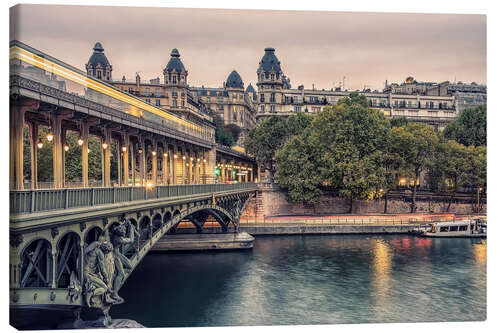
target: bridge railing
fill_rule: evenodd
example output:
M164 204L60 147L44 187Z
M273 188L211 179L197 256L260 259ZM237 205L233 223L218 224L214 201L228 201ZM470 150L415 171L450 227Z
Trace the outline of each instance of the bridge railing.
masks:
M46 211L86 207L154 199L186 196L235 190L250 190L257 189L257 184L253 183L237 183L235 184L211 184L156 186L151 188L145 187L112 187L49 189L25 190L16 190L10 191L10 214L22 214Z

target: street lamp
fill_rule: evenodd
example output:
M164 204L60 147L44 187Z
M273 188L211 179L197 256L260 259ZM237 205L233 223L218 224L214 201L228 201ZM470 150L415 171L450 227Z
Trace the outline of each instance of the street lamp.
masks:
M37 143L37 146L40 150L43 146L43 143L41 139L39 139Z
M82 146L84 142L83 138L80 137L77 141L78 145L81 146Z
M103 142L102 147L103 149L107 149L108 148L108 144L105 142Z
M49 129L49 133L48 131L46 138L47 138L47 141L52 142L53 138L54 138L54 134L53 134L51 129Z
M122 149L123 152L126 152L127 151L127 147L125 146L123 146Z
M64 150L65 152L69 151L69 147L66 143L64 146Z

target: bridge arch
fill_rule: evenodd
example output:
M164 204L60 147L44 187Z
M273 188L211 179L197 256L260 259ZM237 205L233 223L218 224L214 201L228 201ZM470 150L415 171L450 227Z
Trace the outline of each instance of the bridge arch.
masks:
M97 226L95 226L86 231L86 232L84 235L84 241L85 245L88 245L95 241L99 239L103 232L103 229Z
M152 217L152 234L156 234L157 231L161 229L162 225L162 216L159 212Z
M44 238L36 238L26 245L21 253L21 267L19 277L19 284L21 288L30 287L51 288L53 269L53 265L52 246L51 242Z
M55 283L57 288L67 288L70 284L71 274L74 274L79 280L81 276L81 240L79 235L75 231L70 231L61 236L57 244L56 269Z
M145 215L144 214L139 221L139 230L138 228L139 236L139 247L142 249L149 240L150 240L151 236L151 220L149 216Z

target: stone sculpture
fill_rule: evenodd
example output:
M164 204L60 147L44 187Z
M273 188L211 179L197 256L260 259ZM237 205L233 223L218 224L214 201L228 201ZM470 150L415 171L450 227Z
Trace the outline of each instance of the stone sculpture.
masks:
M84 272L85 286L84 293L87 306L100 309L104 315L103 325L108 326L112 324L111 318L109 315L109 310L112 305L125 302L118 294L126 273L125 269L132 269L132 265L129 259L123 254L122 250L124 246L134 242L135 227L129 221L111 227L110 231L111 235L108 233L103 234L99 239L93 242L84 251L85 259ZM128 228L128 237L125 236Z

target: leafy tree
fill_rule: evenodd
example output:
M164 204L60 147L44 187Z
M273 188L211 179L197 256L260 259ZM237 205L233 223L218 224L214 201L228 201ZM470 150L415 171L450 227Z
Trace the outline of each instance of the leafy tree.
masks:
M469 149L453 140L443 141L437 145L436 154L429 168L427 176L428 183L432 189L439 192L448 194L450 197L446 211L448 212L452 202L458 190L466 185L469 180L468 178L471 167L471 153Z
M443 131L445 138L457 141L459 143L468 146L472 145L475 146L485 146L487 140L486 135L487 129L486 106L482 105L475 108L471 108L464 110L456 120L448 125Z
M222 117L218 114L214 112L209 113L213 118L214 122L216 126L215 131L215 139L216 143L224 145L229 147L234 145L238 138L240 133L239 127L235 125L225 125Z
M357 94L353 94L331 107L327 107L317 115L303 135L292 137L277 155L278 166L277 181L280 185L288 189L288 193L294 202L315 203L319 200L322 187L337 189L340 195L351 200L351 212L353 199L373 199L377 194L377 190L381 188L384 175L384 169L381 162L383 156L380 151L386 142L389 124L382 114L378 111L368 108L366 98Z
M287 117L273 116L267 119L257 127L251 130L245 140L244 144L246 151L256 157L258 163L262 166L263 170L269 170L273 179L276 168L274 157L277 151L282 148L287 139L301 133L308 127L311 122L311 116L301 113Z
M392 154L399 154L402 162L398 171L401 176L409 176L413 181L413 186L411 210L412 213L416 211L416 202L417 182L424 169L431 164L439 139L438 135L431 126L419 123L414 123L410 122L406 126L400 127L392 127L389 133L389 140Z
M469 158L470 165L466 183L470 187L476 189L477 196L479 199L479 195L482 190L486 190L487 182L487 169L486 146L480 146L476 147L472 146L469 146L468 149L470 153ZM473 202L472 207L473 211L479 211L480 207L476 206Z
M315 159L318 155L317 149L310 144L309 135L308 130L303 134L292 137L276 155L277 169L275 180L279 185L288 190L288 195L292 202L311 204L315 204L319 202L322 192L320 188L322 180L317 168L318 161Z
M399 127L407 125L409 121L408 120L406 117L394 117L390 119L390 126L393 127Z

